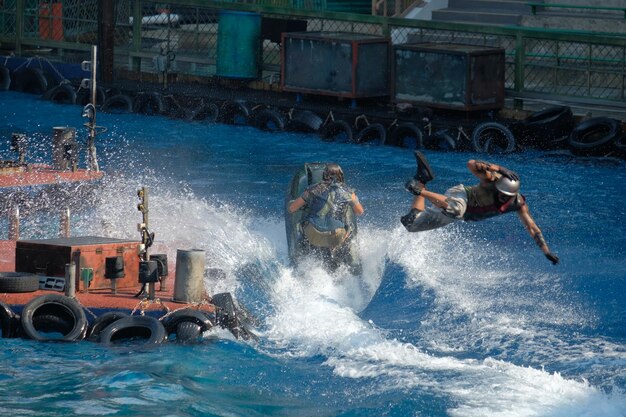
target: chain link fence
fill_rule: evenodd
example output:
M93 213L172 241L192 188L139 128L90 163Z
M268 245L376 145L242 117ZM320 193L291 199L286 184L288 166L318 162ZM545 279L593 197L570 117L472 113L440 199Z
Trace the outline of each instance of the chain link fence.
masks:
M505 49L505 87L509 95L522 97L526 94L539 98L595 99L621 104L626 96L626 38L554 31L527 30L523 28L494 28L445 23L427 22L318 11L329 4L324 1L290 0L267 0L254 2L231 2L233 10L262 14L259 58L260 78L276 85L280 79L281 56L280 31L305 31L344 32L388 36L393 44L420 42L457 43ZM115 5L114 51L115 69L158 74L166 71L189 77L209 78L215 76L218 57L220 12L226 2L170 2L166 4L152 1L118 0ZM21 55L42 55L53 61L78 62L89 59L89 46L98 42L100 23L97 19L102 5L98 0L72 0L43 2L39 0L2 0L0 4L0 41L4 49L19 45ZM381 6L396 8L396 2L387 2Z

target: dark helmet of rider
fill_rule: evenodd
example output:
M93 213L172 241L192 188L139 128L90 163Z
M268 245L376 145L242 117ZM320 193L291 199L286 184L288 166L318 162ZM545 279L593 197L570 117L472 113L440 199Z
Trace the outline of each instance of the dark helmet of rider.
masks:
M322 179L326 182L343 183L344 181L344 174L342 168L338 164L334 163L327 164L323 173Z

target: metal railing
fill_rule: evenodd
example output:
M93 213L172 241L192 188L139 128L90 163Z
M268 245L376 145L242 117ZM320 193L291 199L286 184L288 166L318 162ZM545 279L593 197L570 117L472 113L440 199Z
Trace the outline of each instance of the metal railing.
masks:
M626 36L584 32L516 27L500 27L471 24L425 21L399 18L279 7L277 2L245 2L186 0L169 1L167 10L162 10L162 3L142 0L64 0L60 14L46 2L43 6L36 0L5 0L0 6L0 41L5 49L10 45L21 56L44 56L52 61L77 63L88 59L90 46L98 40L100 24L97 20L99 8L108 1L115 2L113 38L116 74L125 71L155 73L159 72L158 57L174 58L168 69L177 72L179 77L213 77L216 70L220 10L225 9L260 13L263 18L272 18L285 23L300 23L309 31L335 31L371 34L390 37L392 43L419 42L459 43L504 48L506 58L505 88L509 97L520 98L565 99L576 102L599 102L626 106ZM268 83L278 83L280 76L280 39L272 36L262 38L261 77Z

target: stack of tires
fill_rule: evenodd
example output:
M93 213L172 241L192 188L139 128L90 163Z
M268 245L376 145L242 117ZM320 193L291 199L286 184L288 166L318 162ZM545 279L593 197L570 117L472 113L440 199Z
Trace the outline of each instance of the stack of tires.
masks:
M616 156L623 157L626 155L625 150L626 139L621 122L615 119L606 117L595 117L583 121L574 128L568 138L567 143L569 148L573 154L581 156Z

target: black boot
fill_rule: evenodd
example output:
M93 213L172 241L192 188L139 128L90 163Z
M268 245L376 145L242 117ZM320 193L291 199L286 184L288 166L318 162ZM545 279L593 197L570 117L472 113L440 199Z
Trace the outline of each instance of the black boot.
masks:
M421 195L422 189L423 191L424 186L421 182L416 179L410 179L405 185L405 189L410 192L414 195L417 196Z
M425 184L434 179L434 174L424 154L416 150L414 153L416 159L417 169L414 178L423 184Z

